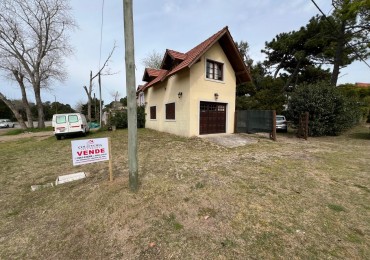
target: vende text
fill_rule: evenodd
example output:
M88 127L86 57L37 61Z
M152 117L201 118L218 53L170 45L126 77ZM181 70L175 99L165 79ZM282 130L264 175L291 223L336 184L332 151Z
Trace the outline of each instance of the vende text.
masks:
M80 156L85 155L83 156L88 155L101 154L105 153L105 149L103 148L99 149L89 150L80 151L77 151L77 155Z

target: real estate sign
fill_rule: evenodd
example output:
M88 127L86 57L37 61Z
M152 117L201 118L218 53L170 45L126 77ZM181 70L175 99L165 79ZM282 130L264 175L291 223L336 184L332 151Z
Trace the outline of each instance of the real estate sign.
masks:
M74 166L79 165L109 160L109 145L108 138L98 138L96 139L88 139L73 141L71 141L72 147L72 157Z

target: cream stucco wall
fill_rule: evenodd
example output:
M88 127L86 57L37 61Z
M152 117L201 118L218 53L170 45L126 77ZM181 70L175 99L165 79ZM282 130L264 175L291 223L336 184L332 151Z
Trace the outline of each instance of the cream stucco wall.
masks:
M145 98L146 104L145 108L146 116L146 128L150 128L156 130L175 134L183 136L189 136L189 116L190 118L189 109L189 69L184 69L166 80L151 87L145 92ZM175 102L175 120L166 120L165 113L165 104ZM150 119L150 106L156 106L156 119ZM183 93L181 98L177 97L179 92Z
M235 100L236 90L236 82L235 73L220 45L216 43L201 57L200 61L194 64L190 69L186 68L176 74L163 82L156 84L145 91L146 113L146 127L160 131L166 132L188 137L199 135L200 105L201 101L227 103L226 129L226 133L234 133L234 127ZM218 81L206 79L206 60L208 59L219 62L224 64L223 68L224 78L222 82ZM175 102L175 120L165 120L165 104ZM150 119L150 106L156 106L156 119ZM218 93L219 97L215 100L214 93ZM178 98L179 91L183 93L182 97Z
M236 82L235 73L227 57L218 43L216 43L202 56L200 62L193 65L190 69L190 94L191 98L190 103L190 119L189 123L190 127L190 136L199 135L199 134L200 101L227 103L226 126L226 133L234 133L234 127L235 102L236 90ZM224 76L223 81L219 81L207 79L205 74L206 68L206 61L207 59L219 62L224 64L223 68ZM216 92L219 96L217 100L216 100L214 95Z

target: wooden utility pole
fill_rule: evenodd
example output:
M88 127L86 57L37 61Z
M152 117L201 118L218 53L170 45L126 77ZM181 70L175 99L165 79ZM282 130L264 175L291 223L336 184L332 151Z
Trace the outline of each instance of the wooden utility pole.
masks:
M98 77L99 91L100 98L99 105L99 125L101 129L102 127L102 99L101 84L101 75L99 71Z
M138 187L138 173L137 150L137 116L136 93L135 72L134 49L133 15L133 5L132 0L124 0L123 13L124 11L124 27L125 49L126 80L127 105L128 109L127 113L128 121L128 152L129 174L129 184L131 191L137 191Z

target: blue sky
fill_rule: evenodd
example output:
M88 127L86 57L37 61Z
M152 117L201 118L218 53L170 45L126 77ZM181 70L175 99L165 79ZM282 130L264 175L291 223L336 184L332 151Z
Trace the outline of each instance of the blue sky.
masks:
M186 52L227 25L235 41L247 41L250 46L250 57L256 61L261 61L265 58L261 51L266 41L270 41L279 33L297 30L306 24L311 17L319 13L316 8L310 0L261 0L255 1L235 0L134 0L134 19L136 74L136 86L141 83L144 68L141 61L152 51L162 52L167 48L182 52ZM87 97L83 89L84 85L88 86L90 69L95 74L99 68L100 46L100 32L102 17L101 13L103 0L71 0L71 5L78 28L70 34L70 42L74 48L74 54L66 58L65 62L68 73L68 79L62 83L54 83L50 90L44 90L43 101L54 101L55 96L59 102L70 104L73 108L78 102L87 102ZM104 16L102 40L101 65L116 41L117 48L109 64L109 69L117 74L110 76L102 77L102 97L106 104L113 100L112 93L119 92L121 97L126 96L124 56L123 5L123 0L104 0ZM370 82L370 69L364 63L356 62L341 71L339 83ZM8 98L15 99L20 98L20 93L16 85L0 79L1 89ZM316 2L327 15L332 11L331 0L317 0ZM96 80L93 91L98 97L98 88ZM29 100L34 100L31 92Z

